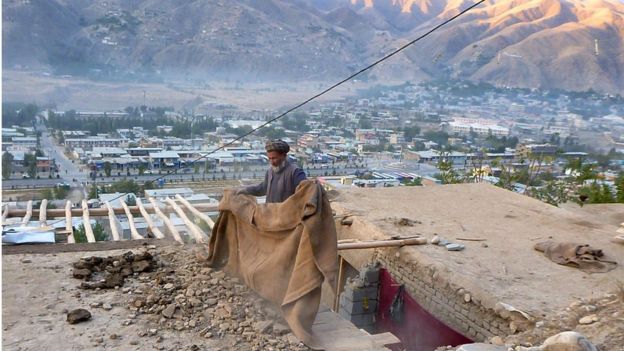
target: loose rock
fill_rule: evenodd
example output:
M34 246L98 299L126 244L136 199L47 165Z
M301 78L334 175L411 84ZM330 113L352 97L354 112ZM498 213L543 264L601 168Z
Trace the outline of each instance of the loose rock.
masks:
M67 321L71 324L76 324L82 322L87 321L91 319L91 314L88 310L80 308L81 309L77 309L73 310L67 314Z

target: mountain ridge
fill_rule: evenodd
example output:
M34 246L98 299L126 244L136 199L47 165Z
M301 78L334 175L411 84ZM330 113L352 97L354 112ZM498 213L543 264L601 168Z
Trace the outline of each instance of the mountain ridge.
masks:
M129 79L182 77L186 78L266 81L273 80L325 80L347 75L374 61L474 3L467 0L270 0L203 1L193 0L182 3L142 0L95 2L80 0L20 1L3 1L3 69L51 70L56 73L87 75L104 79L119 76ZM613 0L508 0L488 1L371 71L363 79L390 81L442 78L461 78L507 86L624 92L624 8L624 3Z

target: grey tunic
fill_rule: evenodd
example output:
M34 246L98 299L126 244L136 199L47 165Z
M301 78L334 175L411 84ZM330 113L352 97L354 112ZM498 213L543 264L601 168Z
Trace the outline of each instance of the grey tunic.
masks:
M286 166L279 172L275 173L272 168L267 171L263 182L257 185L248 186L243 188L242 192L251 195L258 196L262 196L266 195L266 203L272 203L283 202L289 197L294 194L296 188L302 180L306 179L305 172L294 164L289 161L288 160Z

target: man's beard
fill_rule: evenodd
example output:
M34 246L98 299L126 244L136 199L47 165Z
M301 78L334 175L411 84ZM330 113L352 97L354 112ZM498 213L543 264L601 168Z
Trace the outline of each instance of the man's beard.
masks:
M274 173L278 173L282 171L286 165L286 159L285 159L277 166L275 166L271 165L271 169L272 169Z

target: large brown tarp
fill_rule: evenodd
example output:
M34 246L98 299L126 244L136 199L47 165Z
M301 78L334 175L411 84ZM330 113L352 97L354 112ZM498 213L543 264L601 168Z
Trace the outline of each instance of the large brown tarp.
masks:
M280 305L284 316L295 336L312 348L321 348L311 330L320 303L321 287L324 279L334 288L337 269L337 236L331 208L325 192L319 183L314 181L303 181L297 188L296 193L282 203L258 204L253 196L237 195L231 190L226 190L219 206L220 214L214 226L209 245L208 264L215 268L223 268L227 273L240 277L246 285L258 292L264 298Z

